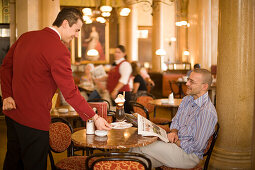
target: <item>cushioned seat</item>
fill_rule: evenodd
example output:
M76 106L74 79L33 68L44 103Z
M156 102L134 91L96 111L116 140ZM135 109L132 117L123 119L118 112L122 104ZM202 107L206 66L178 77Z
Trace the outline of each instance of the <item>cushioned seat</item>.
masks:
M85 169L85 161L86 157L84 156L73 156L73 144L71 140L71 135L73 131L73 130L69 122L61 118L53 118L51 124L50 123L49 136L49 143L50 147L49 154L50 159L51 167L53 170L57 169L72 170L78 170ZM60 153L66 151L67 149L67 155L68 157L61 160L55 164L53 156L51 152L52 151L56 153Z
M112 152L113 153L97 153L88 157L86 160L86 169L89 170L93 170L91 169L98 170L102 170L106 169L113 170L151 170L151 161L147 157L143 155L138 153L124 152L120 152L116 153Z
M85 170L85 163L86 157L84 156L71 156L73 157L68 157L63 159L56 163L58 164L54 165L59 169L70 170Z

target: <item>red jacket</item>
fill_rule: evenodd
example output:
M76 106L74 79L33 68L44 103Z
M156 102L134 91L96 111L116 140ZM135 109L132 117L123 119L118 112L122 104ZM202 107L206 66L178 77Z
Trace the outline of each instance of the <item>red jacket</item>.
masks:
M107 90L111 93L117 85L121 76L120 71L119 73L119 68L122 63L126 61L127 60L124 60L122 61L108 72L107 86ZM120 92L126 91L130 91L130 89L129 84L127 84L123 86L119 91Z
M11 96L15 101L17 109L9 111L4 111L4 114L19 123L32 128L48 131L51 118L50 115L51 104L52 98L58 86L63 94L67 102L74 107L74 108L80 115L83 120L86 120L95 114L91 108L85 100L80 94L78 89L74 82L71 68L70 53L63 43L61 42L60 38L56 32L49 28L42 29L44 30L28 32L22 35L12 46L6 56L2 65L0 73L1 77L1 84L3 99Z

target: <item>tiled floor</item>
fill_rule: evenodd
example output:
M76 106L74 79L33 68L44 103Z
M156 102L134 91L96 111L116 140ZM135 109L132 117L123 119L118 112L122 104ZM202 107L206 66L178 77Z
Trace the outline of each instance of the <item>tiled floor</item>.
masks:
M6 131L6 126L4 116L0 116L0 169L2 169L5 156L7 144ZM61 159L66 157L66 152L62 153L60 153L54 154L53 152L54 161L56 162ZM169 114L166 112L162 112L164 113L157 114L157 116L169 117ZM51 169L50 166L50 162L48 158L48 168L49 170Z

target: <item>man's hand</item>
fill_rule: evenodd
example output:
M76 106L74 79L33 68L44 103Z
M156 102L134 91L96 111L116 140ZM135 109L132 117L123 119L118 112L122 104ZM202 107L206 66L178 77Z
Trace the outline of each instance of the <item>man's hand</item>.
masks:
M16 105L14 99L11 97L7 97L9 98L5 98L3 101L3 110L9 110L16 109Z
M114 100L117 96L118 92L117 90L113 90L111 94L111 98Z
M174 132L167 133L169 134L167 135L170 142L172 143L176 143L178 140L179 139L176 131L172 131Z
M94 120L96 128L99 130L111 130L111 126L105 119L101 117L96 114L95 115L92 119Z

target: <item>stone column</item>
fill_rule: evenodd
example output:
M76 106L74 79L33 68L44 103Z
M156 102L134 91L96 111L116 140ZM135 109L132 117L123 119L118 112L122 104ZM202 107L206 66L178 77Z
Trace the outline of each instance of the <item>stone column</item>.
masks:
M59 13L60 9L60 0L41 0L42 5L41 6L41 15L42 21L41 28L47 27L48 26L52 26L52 24L56 18L58 13Z
M210 163L210 167L213 169L219 169L223 170L228 169L251 169L252 161L251 155L252 145L255 141L252 141L252 136L255 132L253 130L254 108L254 58L255 54L254 49L255 45L254 41L255 19L254 17L255 7L253 0L233 0L231 1L219 1L219 36L217 67L217 102L216 104L220 127L219 134Z
M16 40L16 0L10 0L9 4L10 8L10 45L12 45Z
M127 17L121 16L118 17L119 34L119 43L120 45L124 45L126 48L127 44L127 35L126 37L127 33L127 29L126 31L127 25L126 23Z
M152 35L152 72L161 72L161 57L156 55L155 53L157 49L162 49L163 47L163 26L164 28L163 19L163 12L162 7L163 9L162 2L159 0L153 0L153 16Z
M189 59L188 56L184 56L183 53L185 51L189 51L188 46L188 27L185 25L181 25L183 26L177 26L176 29L177 40L176 43L177 46L176 57L175 61L178 62L188 62ZM187 21L188 23L188 10L189 0L178 0L180 1L176 1L176 21L178 22L183 21Z
M127 38L126 36L127 44L126 48L127 50L127 60L130 61L137 61L138 59L138 40L137 36L138 24L137 18L138 20L137 11L137 3L136 5L133 1L135 0L129 0L128 3L128 4L132 4L128 6L131 10L131 11L128 17L127 18Z

